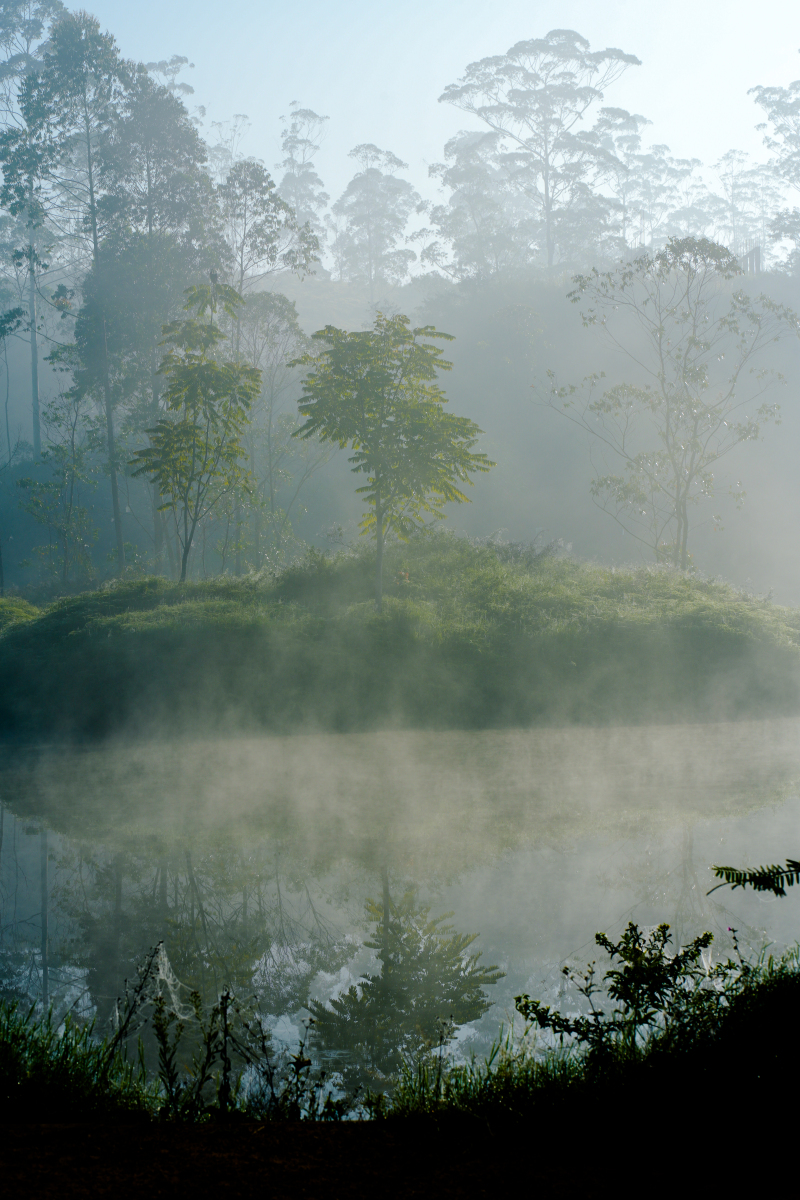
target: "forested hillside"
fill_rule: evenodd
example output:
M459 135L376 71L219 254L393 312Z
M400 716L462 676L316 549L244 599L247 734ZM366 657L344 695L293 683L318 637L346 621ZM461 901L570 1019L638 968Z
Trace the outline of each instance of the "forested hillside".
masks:
M678 562L798 602L800 568L779 550L791 536L799 494L794 462L800 439L796 393L797 216L790 197L797 180L797 84L756 87L752 120L764 122L765 153L761 162L721 145L717 162L704 165L666 146L645 119L613 105L621 76L644 69L633 51L594 48L576 31L554 30L469 65L458 80L442 80L442 102L462 114L465 127L429 168L440 200L421 200L421 183L391 149L359 141L350 152L352 177L338 198L328 195L317 162L329 118L295 102L281 114L258 114L281 131L281 158L273 166L240 153L245 117L205 124L180 55L145 64L132 62L93 17L48 0L3 5L0 20L2 69L0 335L7 371L0 426L0 588L38 601L145 574L200 580L284 567L318 548L352 543L363 513L344 446L323 438L298 439L298 401L319 343L309 335L327 326L358 332L373 325L379 312L454 335L446 410L478 423L481 449L497 466L469 494L470 507L444 507L457 528L482 537L503 529L511 540L532 541L541 530L604 562L672 561L681 526L679 498L655 535L641 539L633 526L649 504L655 512L672 484L638 465L660 445L664 414L634 390L647 382L647 337L634 313L612 345L575 292L577 282L634 262L640 291L670 242L697 248L716 289L706 313L719 325L737 294L747 296L749 321L779 318L754 361L732 347L707 349L704 413L719 434L687 497L693 533ZM230 407L203 480L180 480L180 456L201 428L175 391L175 373L199 308L185 309L188 288L228 288L239 301L213 299L208 310L217 330L206 360L253 373L253 390ZM597 437L596 418L571 424L553 389L576 387L589 375L624 389L637 438L624 452ZM738 394L724 413L711 402L724 360L738 377ZM190 532L180 491L196 487ZM171 468L162 452L171 437Z

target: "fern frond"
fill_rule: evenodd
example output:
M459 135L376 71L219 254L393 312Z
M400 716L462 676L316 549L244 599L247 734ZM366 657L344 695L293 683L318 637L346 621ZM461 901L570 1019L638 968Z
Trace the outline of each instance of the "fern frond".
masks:
M714 876L723 881L710 890L708 894L720 887L730 886L734 889L749 887L758 892L770 892L779 897L786 896L786 888L800 883L800 861L787 859L785 867L775 864L752 869L748 868L744 869L726 866L713 866Z

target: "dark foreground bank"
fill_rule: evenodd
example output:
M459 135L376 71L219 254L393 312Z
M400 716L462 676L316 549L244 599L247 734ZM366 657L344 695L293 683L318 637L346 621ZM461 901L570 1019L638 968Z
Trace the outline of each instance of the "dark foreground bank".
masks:
M431 1128L388 1128L384 1125L349 1123L341 1126L249 1125L234 1129L140 1129L122 1126L99 1129L83 1126L11 1126L4 1130L0 1164L6 1195L47 1197L158 1196L179 1198L227 1196L296 1200L303 1197L355 1198L374 1197L496 1197L499 1188L544 1196L603 1195L602 1173L586 1171L580 1164L567 1165L560 1154L547 1153L533 1130L522 1145L502 1128L442 1133Z
M441 729L526 726L534 723L684 721L783 715L800 711L800 613L739 593L730 586L663 569L611 570L546 553L437 536L390 547L386 562L387 593L382 612L376 614L371 597L373 564L368 553L313 558L276 576L178 585L157 577L122 583L34 610L11 600L0 603L0 736L13 740L100 738L118 733L151 735L212 728L219 731L353 730L392 727Z
M667 952L666 933L641 934L632 924L614 951L605 982L615 1005L576 1029L583 1050L540 1057L517 1050L487 1064L443 1069L435 1054L402 1074L390 1102L372 1105L374 1120L343 1120L346 1108L312 1106L303 1121L292 1116L298 1094L289 1076L285 1094L260 1121L225 1092L225 1068L209 1077L205 1102L172 1106L193 1091L192 1078L176 1086L161 1061L158 1083L83 1033L61 1035L7 1008L0 1042L1 1172L8 1195L69 1196L135 1195L342 1196L487 1196L509 1191L552 1196L603 1196L623 1186L628 1195L674 1195L693 1179L736 1166L737 1185L763 1167L763 1153L781 1148L796 1115L795 1087L800 1057L800 958L796 949L774 961L703 966L700 954L711 942L705 934L675 954ZM516 1006L546 1026L554 1013L521 996Z

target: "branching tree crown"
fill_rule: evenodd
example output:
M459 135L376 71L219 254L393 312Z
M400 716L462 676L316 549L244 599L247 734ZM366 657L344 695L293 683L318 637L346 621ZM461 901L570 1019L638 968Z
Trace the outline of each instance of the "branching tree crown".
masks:
M186 580L189 557L198 525L224 495L236 488L247 488L246 452L241 439L248 420L249 410L260 389L260 371L246 365L221 361L214 355L225 336L213 321L220 309L232 320L243 302L234 289L220 283L187 288L186 312L194 310L195 316L164 325L164 344L169 348L160 367L168 382L163 398L166 413L149 432L151 445L136 452L134 475L146 474L157 484L164 501L162 508L173 513L181 549L181 583Z
M689 539L693 511L701 501L715 496L715 465L741 443L758 439L765 424L779 420L779 406L764 399L769 386L783 377L762 363L764 352L782 337L800 334L800 317L764 295L754 296L737 280L742 271L731 251L705 239L673 239L656 255L644 254L610 272L576 276L570 298L575 303L588 300L583 325L598 327L631 364L636 380L606 387L603 375L590 376L581 387L559 387L552 376L550 402L588 433L601 463L591 486L595 501L660 560L686 570L690 566ZM745 495L738 483L731 492L739 504Z
M548 267L565 254L558 247L569 240L569 225L590 196L587 184L603 166L604 149L590 130L579 128L590 107L603 99L603 91L631 65L641 65L636 57L613 48L592 52L586 39L572 30L553 30L544 37L518 42L506 54L486 58L469 65L462 80L447 87L439 99L472 114L499 135L500 158L540 224L543 251Z
M462 486L471 482L470 473L487 471L494 465L485 454L473 449L482 431L474 421L444 412L446 396L436 381L438 371L452 368L433 339L454 340L431 326L412 328L407 316L388 317L379 313L371 330L350 333L329 325L312 336L326 347L316 356L308 353L296 361L310 369L303 386L304 398L298 407L305 421L294 436L313 437L352 448L352 471L367 475L367 483L357 489L369 507L362 523L362 532L374 532L377 541L376 604L380 610L382 593L382 561L385 533L390 530L403 539L425 524L425 518L442 519L445 504L467 502Z

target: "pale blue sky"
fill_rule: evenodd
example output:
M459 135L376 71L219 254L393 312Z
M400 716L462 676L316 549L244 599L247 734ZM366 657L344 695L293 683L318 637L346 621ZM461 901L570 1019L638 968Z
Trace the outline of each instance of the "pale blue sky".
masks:
M196 101L207 106L209 122L246 112L253 123L245 149L273 168L279 154L279 117L293 98L332 118L318 169L334 199L353 172L345 154L357 143L371 141L410 162L409 177L426 191L427 164L440 158L444 140L469 122L463 114L436 101L444 87L458 78L469 61L506 50L513 43L558 28L574 28L590 40L593 49L616 45L642 59L607 96L607 102L642 113L653 121L653 140L668 143L675 155L713 161L733 146L760 154L760 136L752 129L760 115L747 92L754 84L785 84L800 76L800 5L786 0L762 0L757 6L738 0L670 0L662 6L627 0L562 0L496 0L490 5L484 0L360 0L301 0L282 6L257 0L222 3L199 0L86 0L86 7L115 35L124 55L143 60L186 54L197 66L185 77L196 88Z

